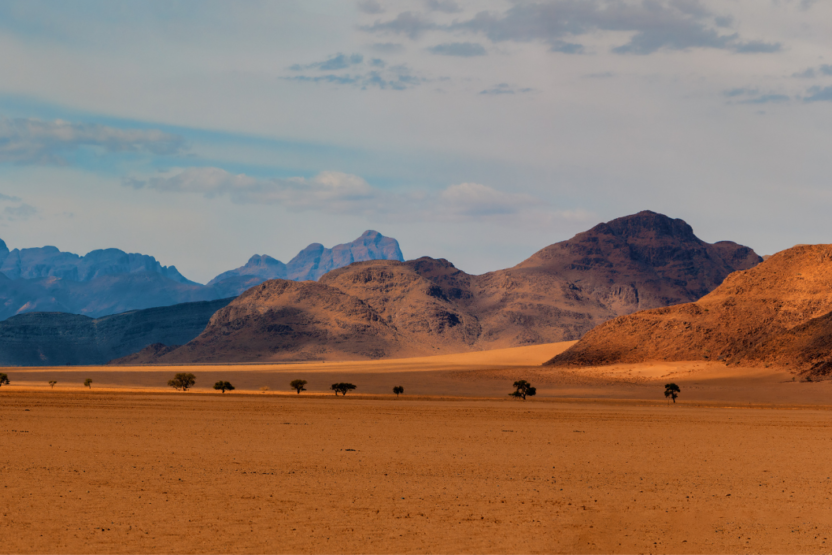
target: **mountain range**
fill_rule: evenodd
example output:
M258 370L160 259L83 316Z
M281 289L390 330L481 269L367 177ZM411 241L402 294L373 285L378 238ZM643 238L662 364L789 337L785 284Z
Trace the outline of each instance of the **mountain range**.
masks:
M577 339L600 323L635 311L694 301L716 288L733 271L751 269L763 260L749 248L727 241L710 244L700 240L686 222L648 211L600 224L568 240L548 246L514 267L477 276L465 273L444 259L422 258L406 262L381 260L354 263L325 273L317 283L270 280L247 290L212 317L204 332L184 346L164 352L156 348L116 362L124 363L169 362L372 359L491 349Z
M331 269L357 261L385 258L404 260L397 241L374 231L367 231L354 241L328 249L315 242L304 249L287 264L265 255L253 256L245 266L221 274L205 285L188 280L173 266L163 266L152 256L127 253L117 249L95 250L84 256L61 251L52 246L11 250L0 240L0 321L18 314L33 312L59 312L83 315L95 318L132 310L233 297L251 287L269 279L315 280Z
M745 366L776 365L813 378L828 378L832 372L832 245L800 245L776 254L754 268L732 274L715 290L695 302L640 312L611 320L590 331L583 339L563 353L553 358L548 364L561 367L589 366L660 361L717 361Z

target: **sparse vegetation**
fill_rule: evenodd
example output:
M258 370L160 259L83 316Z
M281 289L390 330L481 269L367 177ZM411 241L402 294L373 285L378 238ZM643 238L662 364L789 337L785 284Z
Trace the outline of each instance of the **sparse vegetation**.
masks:
M399 395L404 393L404 388L401 386L394 386L393 391L394 395L395 393L398 398Z
M270 390L269 386L262 386L258 389L263 393L265 393L269 391Z
M10 381L7 374L3 373L0 373L0 386L5 385L9 385Z
M664 394L666 398L671 398L674 404L680 392L680 389L678 385L674 383L670 383L665 385L665 390Z
M516 390L508 395L525 400L527 396L536 396L536 388L531 385L528 381L524 380L517 380L513 385Z
M179 390L186 391L190 388L194 386L196 381L195 375L191 373L177 373L172 380L168 380L168 385L173 388Z
M236 389L230 382L224 381L219 381L214 384L213 389L217 390L221 390L223 394L227 391L232 391Z
M91 389L91 385L93 382L94 381L90 378L86 378L84 382L84 386L89 387L87 388Z
M306 390L304 386L308 383L306 380L296 379L290 382L290 387L296 390L297 394L301 392Z
M335 383L331 385L331 390L334 390L336 397L340 391L340 393L345 396L347 392L356 389L356 385L349 383L341 382L343 383Z
M55 380L51 380L47 383L49 383L50 387L54 389L54 387L58 382Z

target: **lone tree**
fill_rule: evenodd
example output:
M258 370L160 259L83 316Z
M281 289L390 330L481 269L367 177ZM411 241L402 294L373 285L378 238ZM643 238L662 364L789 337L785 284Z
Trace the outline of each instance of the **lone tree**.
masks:
M393 393L397 395L397 397L401 394L405 393L404 392L404 388L401 386L394 386L393 389Z
M290 387L296 390L298 395L301 391L302 391L306 390L304 386L308 383L306 380L298 379L294 380L290 382Z
M55 380L51 380L48 382L51 388L55 388L54 387L58 382Z
M343 383L335 383L331 385L331 389L334 391L336 396L340 393L345 396L347 392L356 389L355 385L350 383L346 383L342 382Z
M214 384L213 388L216 390L221 390L224 395L226 390L231 391L235 390L235 388L230 382L224 381L219 381Z
M665 385L665 389L664 394L666 398L671 398L674 404L680 392L680 389L678 385L674 383L670 383Z
M177 373L172 380L168 380L168 385L178 390L186 391L190 388L194 386L196 379L193 373Z
M528 381L524 380L521 380L514 382L515 391L508 395L525 400L527 396L532 396L536 395L536 388L532 386Z
M91 389L91 385L93 382L94 381L90 378L86 378L84 382L84 386L89 387L87 388Z
M4 385L9 385L10 381L7 374L3 373L0 373L0 386Z

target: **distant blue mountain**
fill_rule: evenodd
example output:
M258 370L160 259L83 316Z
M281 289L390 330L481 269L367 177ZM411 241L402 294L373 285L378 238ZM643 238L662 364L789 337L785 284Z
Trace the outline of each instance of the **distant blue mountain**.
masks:
M95 250L84 256L61 251L53 246L12 250L0 239L0 321L18 314L33 312L59 312L85 315L93 318L130 311L197 301L211 301L236 296L249 288L269 279L315 280L328 271L359 261L380 259L403 260L397 241L374 231L368 231L354 241L328 249L317 243L308 246L287 265L267 255L255 255L244 266L219 275L205 286L187 279L173 266L163 266L152 256L130 253L115 249Z

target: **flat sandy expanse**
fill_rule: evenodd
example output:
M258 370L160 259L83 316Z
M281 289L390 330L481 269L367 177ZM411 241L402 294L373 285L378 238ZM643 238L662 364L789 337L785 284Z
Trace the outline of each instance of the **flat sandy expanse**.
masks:
M710 405L609 401L381 399L287 396L17 391L0 391L0 551L53 553L276 552L377 553L406 552L623 552L829 552L832 548L832 411L821 407L731 408Z
M832 552L832 382L801 383L782 371L697 362L592 368L566 372L538 366L564 344L444 357L363 363L181 367L3 369L13 381L0 390L0 552L109 553L322 552L326 553L483 552L699 553L704 552ZM176 371L193 371L198 381L196 390L181 394L163 386ZM538 386L538 396L525 402L508 399L512 381L522 377ZM344 398L325 392L333 381L353 381L360 389ZM668 406L661 392L669 380L682 386L680 404ZM225 395L207 389L218 379L232 381L239 390ZM308 378L310 391L299 396L289 391L289 380ZM389 393L393 385L404 385L407 394L398 400ZM92 391L80 385L87 376L95 379ZM260 385L269 385L274 391L258 393ZM53 391L46 383L51 378L59 382Z

